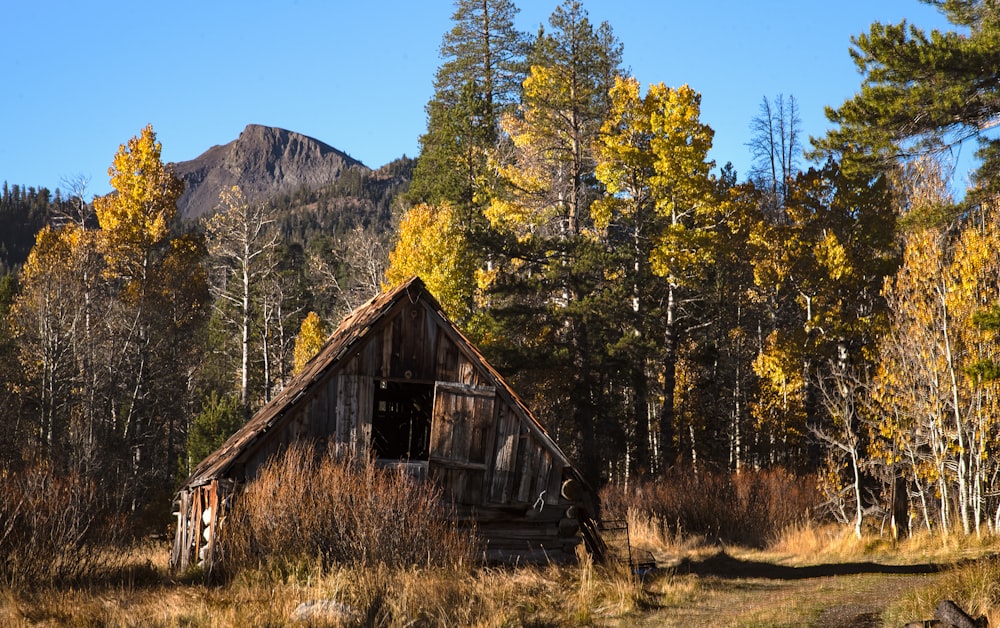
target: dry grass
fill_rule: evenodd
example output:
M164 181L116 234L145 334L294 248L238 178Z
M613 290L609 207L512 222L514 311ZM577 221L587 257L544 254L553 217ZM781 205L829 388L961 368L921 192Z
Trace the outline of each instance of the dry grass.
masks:
M19 470L0 468L0 560L0 583L17 589L56 583L66 584L111 575L125 567L122 557L129 553L132 540L126 533L123 518L115 515L109 504L114 498L94 482L75 473L62 472L48 465L38 465Z
M320 560L304 561L294 566L247 570L222 586L179 582L166 577L167 546L159 546L141 558L144 564L154 560L158 577L77 588L43 587L30 592L0 589L0 626L57 626L296 626L291 617L298 604L310 600L334 600L353 610L354 615L348 619L331 617L314 620L311 625L355 625L359 622L383 626L441 626L586 625L634 615L649 601L639 582L620 567L595 565L584 559L580 565L465 569L457 571L447 567L390 568L384 565L324 568Z
M431 483L416 483L396 471L379 469L370 461L340 460L332 454L317 455L313 447L303 444L290 447L284 454L269 461L237 497L231 513L225 518L219 545L223 570L231 575L258 565L295 563L305 557L320 556L324 564L379 565L398 567L425 565L460 567L469 563L476 554L474 535L455 526L442 504L440 494Z
M762 548L772 542L775 532L809 520L813 508L819 501L815 477L795 477L781 469L742 472L738 474L703 471L695 473L688 469L677 469L654 481L648 481L626 489L610 485L600 493L606 514L614 518L627 518L643 530L638 534L667 541L678 538L701 538L710 543L734 544Z
M889 606L884 616L885 621L901 624L918 619L932 618L936 607L942 600L951 599L973 617L986 616L990 626L1000 625L1000 561L996 557L973 563L958 566L926 586L909 593Z
M353 620L316 620L312 625L356 625L360 621L383 626L461 626L680 625L802 625L816 622L825 609L868 596L895 595L885 574L861 574L837 578L778 580L687 575L663 570L641 582L621 565L595 565L584 554L577 565L522 567L409 567L325 565L320 559L302 559L243 571L227 583L217 586L173 580L166 575L167 545L144 547L120 579L73 587L47 586L28 591L0 590L0 626L292 626L291 616L298 604L308 600L334 600L354 610ZM849 531L832 526L803 526L785 533L773 547L764 550L731 546L725 549L736 558L784 564L820 564L866 560L903 563L946 558L954 551L962 556L989 552L994 541L943 542L935 537L913 539L891 548L872 538L857 543ZM931 616L938 601L949 597L971 611L998 620L1000 564L990 560L936 576L916 576L907 581L926 584L900 596L883 617L888 626ZM670 547L660 551L678 551L697 559L719 548L672 537Z
M776 536L775 542L762 553L772 558L785 557L794 562L805 564L868 561L875 561L887 564L947 564L976 559L1000 551L1000 538L989 535L982 536L953 534L946 537L920 530L909 537L895 542L890 537L874 533L866 534L860 539L856 538L851 527L830 523L807 522L786 528Z
M310 625L438 626L715 625L793 626L830 622L829 611L861 605L885 613L881 620L890 626L930 617L941 599L953 599L972 613L988 615L995 626L1000 619L1000 560L966 562L946 573L905 575L863 572L834 577L754 576L662 569L641 581L623 564L595 565L585 553L578 554L578 564L523 567L483 567L466 560L463 551L435 561L421 559L395 563L374 559L371 548L349 560L336 560L316 546L303 546L240 566L224 583L211 586L199 581L179 581L166 574L168 548L165 543L122 554L123 568L71 585L52 582L29 588L0 587L0 626L292 626L292 614L302 601L329 600L348 610L348 616L315 618ZM784 569L854 563L943 564L959 559L976 559L997 552L1000 541L993 538L940 537L921 533L897 544L875 534L858 541L847 528L799 518L783 528L768 546L721 544L717 536L684 534L675 522L636 501L628 512L633 545L648 549L657 556L705 564L768 565ZM413 497L405 486L372 488L380 476L369 469L356 469L362 476L351 479L367 495L377 495L392 504L385 513L369 512L364 519L389 523L402 517L408 527L419 527L399 511ZM283 474L284 485L262 483L262 499L308 499L302 491L317 491L316 485L297 485L294 478ZM312 519L297 519L300 532L347 515L318 506L314 494L308 504ZM346 548L381 542L374 529L364 527ZM767 490L745 503L768 504L779 491ZM769 507L760 512L791 512L800 507L794 492L790 507ZM749 509L740 505L730 511L742 517ZM436 534L456 532L448 527L431 530ZM320 473L327 483L345 481ZM352 502L359 511L370 506Z

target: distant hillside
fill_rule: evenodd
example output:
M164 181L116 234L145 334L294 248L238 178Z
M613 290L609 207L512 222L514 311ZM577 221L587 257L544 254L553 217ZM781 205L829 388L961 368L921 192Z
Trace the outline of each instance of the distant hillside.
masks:
M333 182L319 189L301 189L294 193L270 199L270 205L275 209L278 229L285 241L308 245L327 238L337 238L358 227L368 230L381 238L388 238L392 229L393 211L397 197L408 190L415 161L404 156L376 170L364 168L350 168Z
M275 210L278 231L286 243L323 246L358 227L369 230L381 238L389 238L392 225L392 211L397 197L408 189L415 161L405 156L374 170L325 143L295 132L258 125L248 125L236 140L221 146L214 146L193 160L172 164L176 173L185 183L185 191L178 203L178 215L185 220L195 220L215 210L221 190L239 184L248 199L266 203ZM0 274L23 264L39 230L47 223L57 224L67 216L75 216L77 210L56 191L53 196L47 189L3 184L0 188Z
M253 124L247 126L237 139L225 145L212 147L195 159L173 164L175 172L186 184L184 193L178 203L178 214L185 220L196 219L213 211L218 202L219 192L234 185L239 185L248 199L255 200L270 200L303 192L312 192L332 185L345 173L355 170L354 176L363 176L372 172L365 165L342 152L318 140L287 130Z

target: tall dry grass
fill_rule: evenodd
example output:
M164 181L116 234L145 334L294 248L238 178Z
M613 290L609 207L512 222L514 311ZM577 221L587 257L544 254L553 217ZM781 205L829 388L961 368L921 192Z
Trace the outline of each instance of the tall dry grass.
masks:
M13 627L41 625L174 627L179 626L351 626L356 625L399 626L539 626L602 625L611 620L633 617L653 600L634 576L625 570L586 562L576 565L465 568L416 566L391 568L385 565L324 566L318 558L245 570L226 583L211 585L199 582L181 583L167 576L167 545L146 549L140 563L153 562L160 576L68 587L51 586L32 591L16 591L0 588L0 625ZM331 600L350 612L348 616L319 616L305 623L292 619L298 604L312 600Z
M815 506L820 500L814 477L795 476L782 469L741 472L737 474L675 469L655 480L648 480L625 490L618 486L607 486L601 493L602 506L606 517L627 519L636 529L666 545L682 539L699 538L709 543L722 543L761 548L774 541L782 530L810 520Z
M131 554L132 540L127 534L128 527L111 506L112 498L93 481L74 473L61 473L46 465L35 465L22 470L0 469L0 557L0 583L14 589L20 589L106 577L123 568Z
M292 564L303 559L319 558L324 565L384 565L390 567L408 567L413 565L454 566L468 565L476 553L476 543L473 531L458 528L449 517L438 490L429 483L415 483L399 471L378 468L370 461L341 460L332 454L317 454L309 444L298 444L267 462L257 477L242 490L222 525L218 548L222 572L230 574L276 561Z

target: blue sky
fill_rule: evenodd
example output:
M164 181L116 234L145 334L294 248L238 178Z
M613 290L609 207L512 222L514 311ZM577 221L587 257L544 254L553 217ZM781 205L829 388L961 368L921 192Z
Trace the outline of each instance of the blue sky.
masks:
M0 181L53 189L78 176L89 178L86 197L110 191L106 172L118 147L152 122L167 161L191 160L210 147L232 141L248 123L280 127L313 136L376 168L404 154L415 156L426 121L424 106L430 97L442 34L451 27L452 2L399 0L190 1L156 2L17 0L5 9L0 51L4 69L0 109ZM731 160L743 179L749 167L749 126L764 96L792 95L797 99L805 135L822 135L828 126L822 108L840 104L857 90L861 82L848 53L850 37L866 30L873 21L896 22L905 19L924 28L946 28L943 16L917 0L844 0L834 3L805 0L640 0L583 0L592 22L608 21L624 45L624 63L642 83L688 84L702 94L702 120L716 130L712 157L720 165ZM518 27L534 34L559 2L555 0L519 0Z

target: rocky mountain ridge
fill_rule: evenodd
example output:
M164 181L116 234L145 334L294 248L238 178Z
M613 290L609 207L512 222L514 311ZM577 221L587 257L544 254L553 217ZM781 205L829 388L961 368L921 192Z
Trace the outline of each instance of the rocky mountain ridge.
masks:
M360 174L367 174L371 170L359 161L323 142L299 133L278 128L250 123L237 139L224 145L211 147L195 159L172 164L175 172L185 183L185 190L178 202L178 213L183 220L195 220L215 210L221 190L238 185L249 200L267 200L305 190L317 190L335 183L346 171L355 170Z

